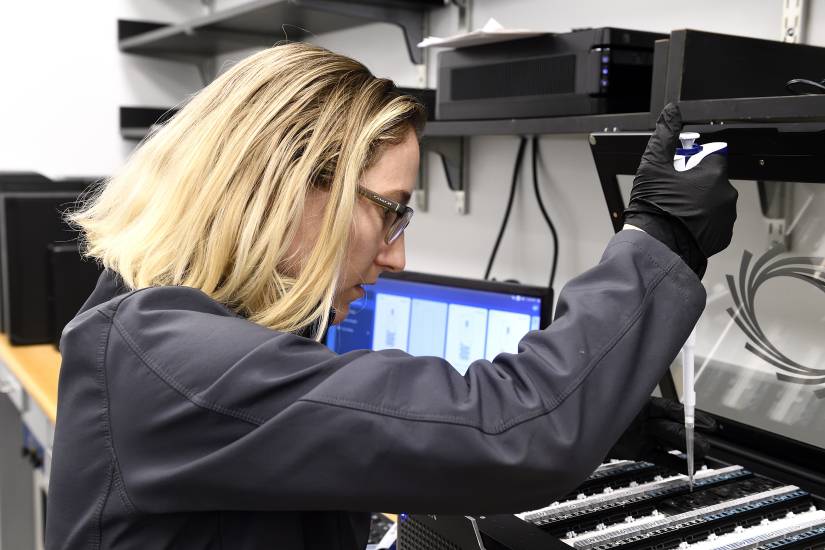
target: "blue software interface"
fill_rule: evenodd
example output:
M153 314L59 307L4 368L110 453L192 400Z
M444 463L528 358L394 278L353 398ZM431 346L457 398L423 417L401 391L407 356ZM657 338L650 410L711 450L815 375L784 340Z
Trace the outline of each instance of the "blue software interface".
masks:
M467 289L393 279L379 279L375 285L365 286L365 296L352 303L347 318L339 325L330 327L327 336L327 345L334 351L341 353L358 349L399 349L417 356L436 356L445 358L463 375L474 360L482 358L492 359L501 352L516 352L518 343L526 333L539 328L541 305L541 299L536 297Z

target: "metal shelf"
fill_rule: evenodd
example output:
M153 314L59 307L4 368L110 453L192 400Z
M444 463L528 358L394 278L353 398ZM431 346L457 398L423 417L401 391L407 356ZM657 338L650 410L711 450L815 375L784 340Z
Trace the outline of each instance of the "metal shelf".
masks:
M141 21L119 20L119 47L122 52L190 61L252 47L267 47L288 36L290 40L299 40L314 35L355 27L374 22L392 23L402 28L410 57L417 64L422 63L422 53L416 45L423 38L424 14L434 7L445 5L444 0L395 1L378 4L367 0L256 0L242 5L175 25L165 25Z
M123 138L133 140L143 140L155 126L163 123L176 113L178 109L170 108L130 107L120 107L119 117L120 121L120 133Z
M728 176L733 179L764 181L803 182L825 184L825 122L783 123L766 122L758 123L747 123L700 125L691 124L686 128L699 131L702 135L702 141L723 141L728 143ZM632 175L636 173L650 134L650 131L623 133L593 133L590 137L591 150L610 215L616 231L621 229L624 204L617 179L617 175Z
M540 118L440 121L428 122L423 135L437 137L493 135L531 135L577 133L632 131L646 130L651 128L655 119L651 113L624 113L620 114L607 114Z
M703 131L712 130L714 126L743 126L758 127L795 126L806 123L814 124L825 123L825 95L811 96L788 96L761 98L745 98L691 101L683 101L679 103L686 125L708 126ZM598 133L649 131L655 127L656 113L625 113L614 114L518 119L450 121L429 120L424 131L424 137L464 137L486 135L534 135L576 133ZM121 134L125 137L141 139L153 124L166 120L174 111L163 108L121 107ZM429 90L402 89L404 92L419 96L432 115L433 92Z
M123 138L133 140L142 140L156 126L162 124L177 113L178 108L148 107L129 107L121 106L119 114L120 122L120 133ZM427 114L427 120L432 120L435 107L435 90L414 88L399 87L400 92L416 97L425 107Z
M654 129L657 113L624 113L620 114L586 115L580 116L518 119L450 121L433 121L428 123L424 135L441 137L491 135L532 135L574 133L644 131ZM789 96L681 101L679 104L685 124L716 125L750 123L773 124L825 121L825 94L804 96Z
M748 122L802 122L825 121L825 95L807 95L799 96L789 96L696 100L681 100L679 104L684 120L694 123L701 123L713 121Z
M473 121L442 121L428 120L423 136L427 138L476 136L481 135L523 135L633 131L645 131L653 127L653 116L648 113L632 113L613 115L601 115L531 119L485 120ZM154 124L161 123L174 114L174 110L160 108L120 107L121 136L131 139L142 139ZM419 93L419 98L427 104L427 99ZM404 90L412 94L414 90Z

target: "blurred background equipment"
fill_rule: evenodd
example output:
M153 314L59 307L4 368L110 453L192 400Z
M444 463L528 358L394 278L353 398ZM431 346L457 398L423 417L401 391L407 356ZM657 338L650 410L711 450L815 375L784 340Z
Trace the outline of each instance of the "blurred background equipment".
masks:
M102 271L101 266L93 260L82 258L77 243L62 244L58 243L48 245L49 267L48 301L50 305L49 328L54 345L58 346L63 328L73 319L93 290Z
M50 260L50 245L76 244L77 234L63 219L63 212L73 206L80 193L87 189L94 179L65 179L53 181L39 174L31 173L0 173L0 278L2 313L2 328L8 335L13 344L40 344L54 341L56 331L63 329L54 316L53 304L56 300L61 311L66 308L64 291L52 294L50 282L62 279L57 285L75 295L89 295L94 287L89 277L83 274L82 260L75 247L74 254L55 263ZM63 313L60 321L65 324L67 315ZM50 303L50 294L55 297Z

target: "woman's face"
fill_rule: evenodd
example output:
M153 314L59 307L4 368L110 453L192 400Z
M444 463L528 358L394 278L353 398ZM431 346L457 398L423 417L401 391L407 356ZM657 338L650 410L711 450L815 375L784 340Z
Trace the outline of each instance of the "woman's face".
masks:
M332 324L341 323L349 311L349 304L364 295L363 284L373 284L381 273L387 271L402 271L405 265L405 245L403 233L391 244L386 244L385 235L389 226L395 219L395 214L359 195L355 206L353 232L333 304L337 312ZM409 202L418 175L419 163L419 147L416 133L410 128L403 142L385 147L374 164L364 174L360 183L363 187L392 200L404 204ZM327 198L326 193L319 191L308 197L299 235L300 245L303 249L318 238L317 231L318 224L310 220L321 220Z

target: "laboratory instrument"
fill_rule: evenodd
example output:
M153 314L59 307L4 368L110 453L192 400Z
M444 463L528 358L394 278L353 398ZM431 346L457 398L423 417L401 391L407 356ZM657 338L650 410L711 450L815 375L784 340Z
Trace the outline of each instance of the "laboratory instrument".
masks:
M645 111L649 109L653 66L654 42L668 35L633 30L612 28L595 28L457 49L438 53L437 120L455 120L565 116L622 112Z

